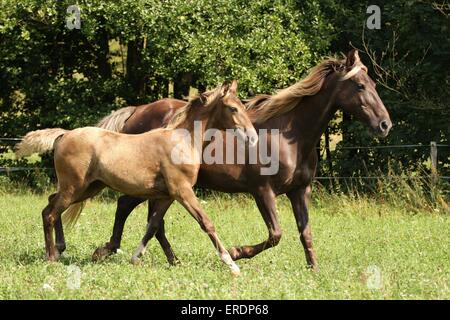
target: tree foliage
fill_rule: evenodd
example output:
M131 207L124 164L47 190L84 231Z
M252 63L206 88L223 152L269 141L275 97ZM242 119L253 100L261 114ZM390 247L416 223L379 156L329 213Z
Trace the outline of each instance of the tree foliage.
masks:
M60 0L1 0L0 5L0 137L19 136L30 130L56 126L71 128L93 124L102 116L120 107L144 103L173 94L176 98L189 94L190 86L202 90L215 86L225 79L239 79L240 93L244 98L259 93L271 93L298 81L310 67L326 56L348 51L350 44L362 50L362 57L374 79L379 83L378 91L392 115L394 129L385 144L429 144L430 140L449 145L449 83L450 47L448 9L427 1L376 1L382 10L382 30L364 30L367 4L344 0L305 1L283 0L216 0L180 0L160 1L154 0L76 1L81 10L81 30L66 27L67 9L74 1ZM343 137L331 161L332 171L325 161L321 171L330 175L354 175L387 168L390 160L394 159L404 167L413 168L427 161L428 152L422 149L360 151L339 149L339 146L376 144L381 142L367 134L364 127L341 115L330 125L329 132ZM444 173L448 171L449 149L439 149L439 156Z

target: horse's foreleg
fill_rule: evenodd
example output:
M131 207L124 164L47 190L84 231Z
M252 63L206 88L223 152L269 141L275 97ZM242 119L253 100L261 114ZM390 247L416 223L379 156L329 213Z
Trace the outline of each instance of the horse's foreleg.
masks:
M98 261L103 259L112 254L117 252L120 247L124 226L127 219L129 215L133 210L137 206L145 200L145 199L124 195L124 196L119 197L116 210L113 231L110 241L103 246L96 249L92 256L92 261Z
M179 196L177 199L188 211L199 224L203 231L206 232L212 242L218 253L221 259L231 270L232 274L236 276L240 274L240 270L239 268L232 259L230 255L221 242L218 237L216 233L215 228L212 222L208 216L203 210L200 205L192 189L179 190Z
M309 222L308 205L309 198L311 193L311 188L309 185L308 187L299 189L288 193L287 195L291 202L292 207L300 235L300 240L303 246L305 253L307 263L314 271L318 271L318 265L317 258L315 252L313 248L311 230Z
M255 200L266 225L268 229L269 235L268 239L256 245L252 245L237 247L232 247L229 251L234 261L242 258L251 258L265 250L275 246L279 243L282 233L278 221L275 196L273 192L270 188L268 188L254 195Z
M148 223L146 232L140 244L136 250L132 257L132 263L136 265L139 261L139 258L145 253L145 249L149 240L159 231L161 227L161 222L163 225L163 218L168 209L172 203L174 199L169 198L167 199L160 199L156 201L151 205L149 203L149 210L152 209L149 212ZM166 251L164 250L169 261L169 263L174 264L176 258L171 251L172 256L168 257ZM169 248L171 249L169 243Z

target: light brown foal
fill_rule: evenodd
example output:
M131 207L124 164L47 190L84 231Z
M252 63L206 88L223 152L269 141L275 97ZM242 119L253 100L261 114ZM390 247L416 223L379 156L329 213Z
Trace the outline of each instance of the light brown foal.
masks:
M205 130L214 128L220 130L236 128L241 137L249 137L250 144L256 144L257 136L254 128L237 96L237 84L235 80L231 85L224 84L220 88L194 98L171 119L167 127L136 135L121 134L94 127L81 128L70 131L59 129L47 129L30 132L18 146L16 153L21 157L36 152L54 151L54 160L58 181L58 191L49 197L49 203L42 212L46 247L46 255L49 262L58 260L61 250L54 242L53 231L56 223L61 223L61 214L68 209L63 218L73 222L79 217L83 202L97 194L106 186L128 195L148 199L158 199L158 205L152 214L146 233L132 259L132 263L137 263L147 243L156 232L168 207L176 200L184 206L209 236L219 254L222 261L229 266L233 274L239 274L239 269L217 236L213 223L201 207L192 188L196 182L203 150L206 144L193 145L194 123L201 124L200 133L202 142Z

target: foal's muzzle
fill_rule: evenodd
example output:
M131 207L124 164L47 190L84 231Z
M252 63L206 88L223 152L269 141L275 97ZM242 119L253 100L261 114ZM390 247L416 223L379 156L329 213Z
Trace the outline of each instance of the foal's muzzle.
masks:
M258 135L255 129L248 129L238 128L237 131L240 138L241 140L246 142L248 141L250 147L255 147L258 141Z

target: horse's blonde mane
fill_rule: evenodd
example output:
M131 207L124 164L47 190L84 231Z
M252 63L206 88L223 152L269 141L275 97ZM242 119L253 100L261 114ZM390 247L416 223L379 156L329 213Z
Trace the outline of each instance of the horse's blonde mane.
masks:
M346 70L345 63L345 59L341 60L334 58L329 58L324 61L310 70L308 74L304 79L289 87L280 91L274 95L259 95L249 101L246 105L246 109L251 111L251 118L258 123L266 121L271 118L287 113L297 106L302 97L316 95L322 88L325 78L330 74L335 71L340 73L343 78L346 74L350 74L354 68L367 68L360 63Z
M206 113L209 108L207 107L214 105L222 95L222 91L220 86L212 90L207 91L198 95L192 96L189 98L189 102L184 106L177 110L171 119L167 123L165 128L170 129L175 129L180 127L184 125L193 106L198 100L202 100L202 107ZM204 98L207 101L203 101Z

